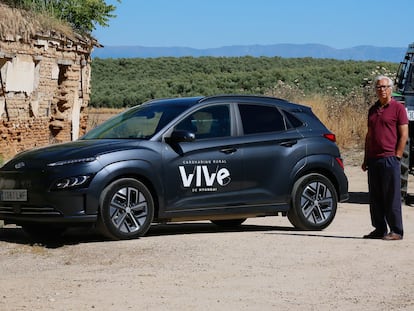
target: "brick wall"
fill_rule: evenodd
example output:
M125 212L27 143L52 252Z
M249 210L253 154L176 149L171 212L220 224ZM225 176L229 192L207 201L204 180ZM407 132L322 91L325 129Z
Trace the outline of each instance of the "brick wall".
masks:
M35 118L23 120L7 121L3 120L0 124L0 144L2 148L1 153L5 159L21 151L36 147L48 145L50 142L51 136L49 128L49 118L44 117L42 118Z
M87 122L86 108L89 102L90 90L90 54L94 45L89 41L83 39L75 40L53 34L39 34L27 42L23 42L17 37L7 37L7 40L0 41L0 64L1 74L0 93L0 158L7 159L21 151L49 144L74 140L85 133Z

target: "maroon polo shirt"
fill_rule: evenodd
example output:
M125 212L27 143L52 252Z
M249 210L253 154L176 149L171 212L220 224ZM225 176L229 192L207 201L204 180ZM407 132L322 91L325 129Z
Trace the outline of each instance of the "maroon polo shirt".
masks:
M391 98L391 101L383 107L381 107L378 100L369 110L368 115L368 126L371 131L371 136L368 143L367 158L381 158L391 156L395 156L395 152L398 139L398 125L408 124L408 118L406 110L403 104Z

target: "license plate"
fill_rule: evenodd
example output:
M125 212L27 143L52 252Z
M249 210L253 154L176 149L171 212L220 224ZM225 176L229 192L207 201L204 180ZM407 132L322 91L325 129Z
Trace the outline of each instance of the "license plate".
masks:
M0 190L0 201L27 201L27 190L25 189L10 189L5 190Z

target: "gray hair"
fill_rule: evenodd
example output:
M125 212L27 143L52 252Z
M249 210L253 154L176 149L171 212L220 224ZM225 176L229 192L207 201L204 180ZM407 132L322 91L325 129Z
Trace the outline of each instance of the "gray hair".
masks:
M383 75L380 75L376 77L374 81L374 86L376 86L378 82L379 81L384 79L388 80L388 85L392 88L394 85L394 83L392 79L387 76Z

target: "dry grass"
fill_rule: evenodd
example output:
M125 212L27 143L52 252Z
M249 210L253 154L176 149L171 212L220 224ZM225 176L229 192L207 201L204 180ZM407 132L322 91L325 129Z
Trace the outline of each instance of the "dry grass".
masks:
M367 127L367 114L369 106L374 100L372 91L369 87L351 93L347 96L335 95L324 95L318 94L310 95L306 95L297 87L283 83L279 80L275 87L266 94L268 95L286 99L290 101L306 105L311 107L313 111L318 117L327 127L331 131L336 135L338 146L342 149L347 149L351 150L363 148Z
M29 42L33 36L39 33L48 33L52 32L59 33L69 38L74 38L74 33L71 27L65 22L56 20L55 18L43 13L35 13L15 8L12 8L0 2L0 40L7 40L8 36L11 36L15 38L19 38L24 42Z
M6 40L7 36L13 35L13 37L20 36L24 42L28 42L31 37L35 34L37 30L41 27L39 22L35 19L28 12L8 7L8 6L0 3L0 39Z
M342 149L358 149L363 147L367 128L367 114L368 106L362 103L345 104L332 97L314 95L313 97L305 99L303 103L311 107L313 111L327 127L329 129L336 135L338 146Z

